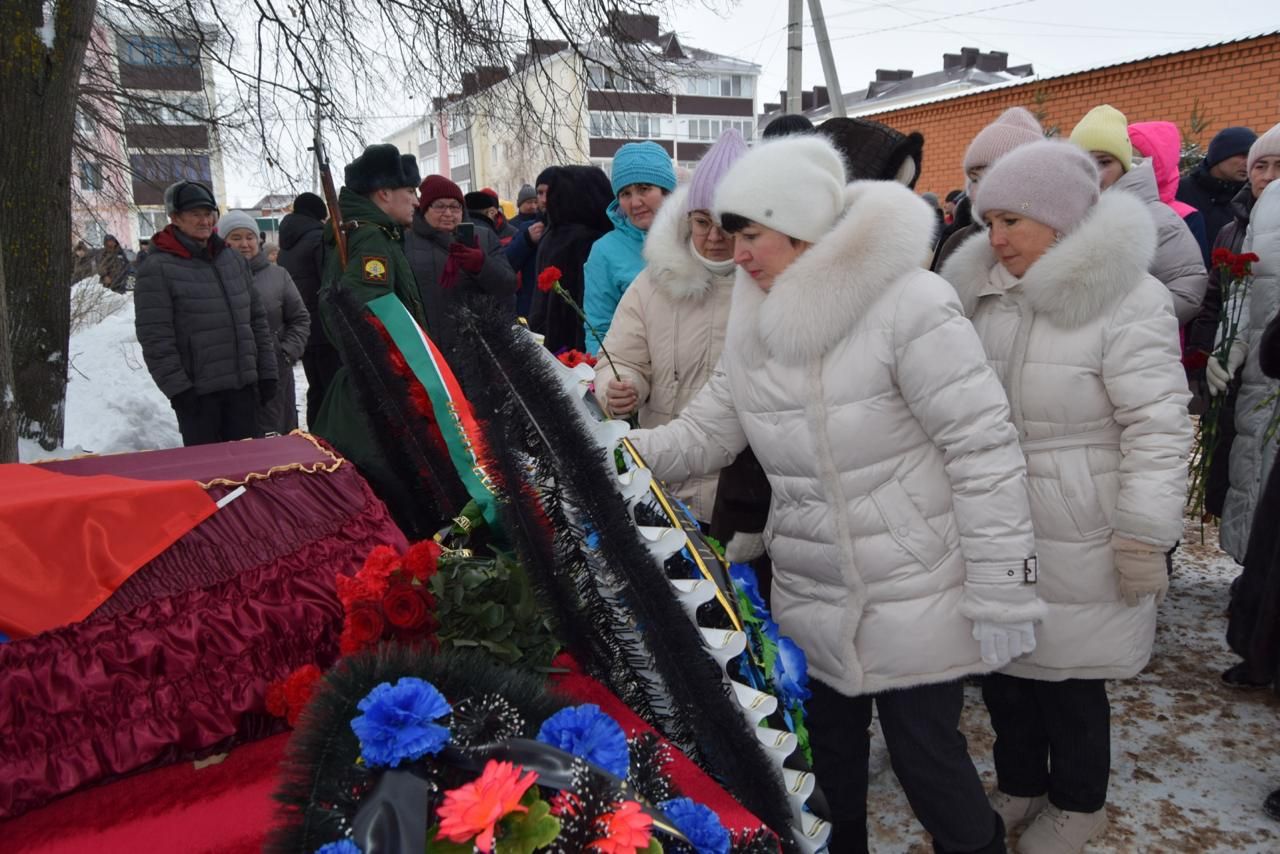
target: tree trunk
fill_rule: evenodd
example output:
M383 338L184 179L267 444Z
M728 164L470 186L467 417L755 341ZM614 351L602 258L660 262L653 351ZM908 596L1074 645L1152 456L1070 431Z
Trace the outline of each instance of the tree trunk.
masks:
M52 47L46 45L41 0L6 0L4 16L0 19L0 127L4 128L0 152L0 173L4 184L0 207L0 262L8 276L8 337L16 404L17 436L34 439L48 450L61 444L64 425L64 404L67 379L71 270L71 151L79 78L96 8L96 0L55 0L51 14Z
M16 421L17 409L13 390L14 384L8 334L8 322L3 258L0 256L0 463L16 462L18 458ZM0 199L4 188L0 185Z

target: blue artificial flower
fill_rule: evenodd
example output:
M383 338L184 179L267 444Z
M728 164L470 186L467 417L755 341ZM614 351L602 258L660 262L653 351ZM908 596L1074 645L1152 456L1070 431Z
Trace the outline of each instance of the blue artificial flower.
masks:
M714 811L685 797L663 801L658 808L689 841L698 854L728 854L731 846L731 837Z
M357 706L364 714L352 720L351 727L359 739L363 759L371 767L398 767L402 761L410 761L439 752L449 742L449 729L431 722L450 713L451 708L439 691L430 683L416 677L404 677L394 683L384 682L375 687Z
M809 699L811 693L807 686L807 664L804 652L790 637L779 635L776 637L777 649L774 677L775 684L783 696L786 705L791 706Z
M563 709L550 717L543 723L537 735L538 741L554 746L597 766L622 779L626 779L629 767L629 754L626 736L619 724L592 703Z
M343 839L333 842L328 843L315 850L314 854L362 854L361 850L351 839Z
M733 582L741 592L745 595L758 616L762 616L768 613L768 608L760 592L758 581L754 571L749 565L741 563L734 563L729 565L729 572Z

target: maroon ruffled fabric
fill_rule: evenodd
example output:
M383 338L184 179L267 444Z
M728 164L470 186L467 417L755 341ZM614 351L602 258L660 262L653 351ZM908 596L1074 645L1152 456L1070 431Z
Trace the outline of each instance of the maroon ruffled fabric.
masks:
M251 483L247 492L138 572L86 621L0 647L0 818L12 817L77 788L134 771L193 758L278 731L283 724L265 715L265 687L305 663L335 659L342 616L335 590L336 573L354 573L373 546L386 543L402 550L408 546L381 503L350 464L330 474L288 472Z

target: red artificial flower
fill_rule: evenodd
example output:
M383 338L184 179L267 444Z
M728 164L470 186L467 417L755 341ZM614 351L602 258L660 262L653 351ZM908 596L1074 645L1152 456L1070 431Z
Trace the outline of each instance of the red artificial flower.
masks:
M338 575L336 579L337 594L344 611L349 611L359 603L364 602L376 601L380 595L373 585L366 579L359 576L354 577Z
M375 597L381 596L386 590L391 574L400 568L400 556L393 547L386 545L381 545L374 548L367 557L362 567L357 574L357 578L363 581L369 586Z
M424 584L436 573L439 559L443 552L441 546L432 540L423 540L411 546L404 556L403 561L403 568L416 580Z
M600 817L596 823L603 837L592 842L590 848L603 854L634 854L647 848L650 843L652 818L643 812L639 803L634 801L624 801L615 810Z
M437 812L440 818L439 836L461 844L474 840L476 847L483 852L493 852L495 826L502 818L514 812L527 812L527 808L519 802L538 777L535 772L529 772L521 777L522 766L489 760L479 778L458 788L445 793L444 801Z
M419 628L424 625L428 616L427 605L415 589L406 586L393 588L383 597L382 606L386 619L392 626L402 629L410 630Z
M268 685L266 696L266 708L268 713L276 717L285 717L288 712L288 708L285 691L284 680L278 680Z
M291 727L295 725L302 711L307 705L314 693L317 684L321 679L323 675L320 669L313 663L296 669L286 680L284 684L284 693L288 708L286 718Z
M378 640L382 635L385 628L385 622L382 614L376 607L360 606L348 612L347 620L353 642L357 644L357 649L361 648Z
M544 292L548 292L554 289L563 275L557 266L548 266L538 274L537 286L540 291Z

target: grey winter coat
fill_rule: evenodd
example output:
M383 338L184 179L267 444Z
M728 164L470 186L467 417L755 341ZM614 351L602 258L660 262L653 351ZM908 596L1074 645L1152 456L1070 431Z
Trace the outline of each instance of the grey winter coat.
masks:
M1242 251L1255 253L1261 259L1252 265L1253 281L1242 297L1238 337L1250 347L1241 372L1241 383L1235 407L1236 438L1231 447L1229 466L1230 486L1226 497L1220 528L1220 546L1243 565L1260 490L1277 458L1277 436L1263 441L1267 428L1280 411L1280 400L1261 405L1280 388L1280 381L1269 377L1262 371L1259 358L1261 337L1269 322L1280 310L1280 182L1273 182L1256 201L1251 214ZM1227 317L1234 316L1229 304Z
M155 236L153 250L138 272L135 293L135 327L147 367L160 390L171 399L192 388L199 395L242 388L264 379L277 379L278 369L264 305L253 285L252 275L246 261L214 234L203 248L170 226Z
M298 290L287 270L269 262L264 250L248 261L254 276L254 284L264 305L275 348L279 383L275 397L258 408L258 428L264 433L274 432L284 434L298 427L293 366L301 357L305 349L310 331L310 316Z
M1198 242L1180 216L1161 200L1153 166L1150 158L1142 158L1109 189L1131 193L1144 202L1157 228L1157 248L1149 272L1163 283L1173 295L1175 313L1180 327L1186 325L1195 318L1203 301L1208 283L1208 274Z
M415 211L412 227L404 231L403 247L414 275L428 326L427 331L434 343L447 355L451 352L456 335L451 313L454 301L451 292L485 293L514 305L513 299L516 289L516 276L506 259L504 249L491 228L480 226L474 231L479 245L486 257L481 271L476 275L461 270L451 289L440 287L440 279L445 267L449 247L454 241L454 234L431 228L420 212Z

